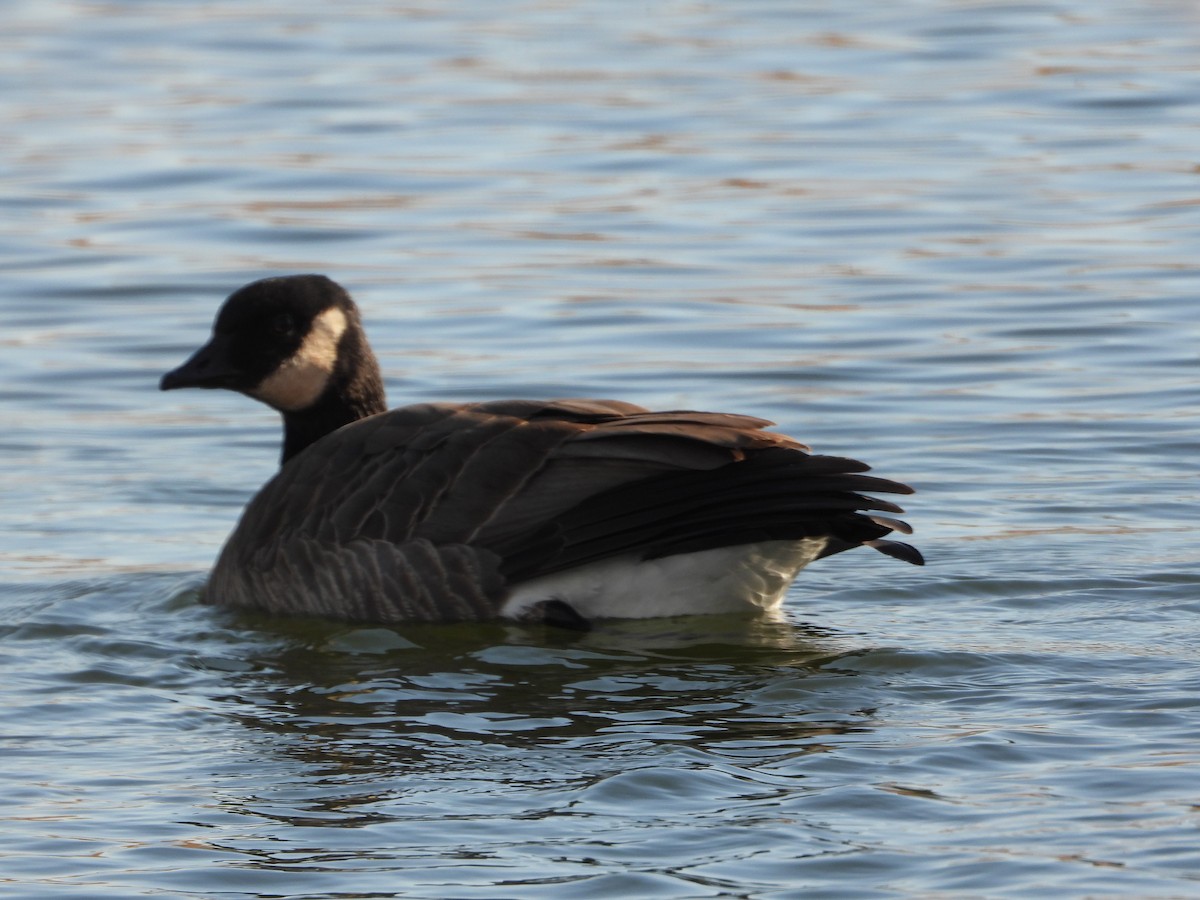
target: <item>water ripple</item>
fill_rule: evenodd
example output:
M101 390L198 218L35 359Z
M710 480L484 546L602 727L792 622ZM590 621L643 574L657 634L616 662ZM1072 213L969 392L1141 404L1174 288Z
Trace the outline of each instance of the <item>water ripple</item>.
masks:
M1194 655L1197 318L1194 299L1196 18L1186 4L787 4L539 4L497 18L487 5L84 3L16 4L0 37L0 112L9 124L0 173L0 416L0 648L8 813L1 818L4 896L185 894L225 896L592 897L1190 896L1194 893L1199 674ZM881 559L831 559L801 576L782 621L609 623L582 637L488 625L378 629L229 615L200 604L206 572L245 500L275 469L278 422L238 397L159 395L156 380L202 339L219 299L244 281L282 271L328 271L355 291L396 401L599 394L657 406L738 409L771 418L823 451L856 455L921 489L909 505L929 567L903 572Z

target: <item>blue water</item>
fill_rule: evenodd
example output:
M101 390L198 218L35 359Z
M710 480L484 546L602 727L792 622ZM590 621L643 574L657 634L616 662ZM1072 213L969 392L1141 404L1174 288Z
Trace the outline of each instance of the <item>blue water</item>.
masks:
M0 625L0 896L11 897L431 898L1200 896L1200 556L1197 552L1200 186L1200 14L1181 2L627 3L127 2L9 3L0 49ZM280 431L273 413L233 394L157 392L157 378L200 343L222 298L254 277L324 271L353 290L385 369L392 401L589 395L763 415L824 452L856 456L920 490L906 506L930 565L917 570L868 553L842 554L801 574L780 622L685 620L608 624L583 637L491 625L381 629L231 615L196 602L208 568L246 500L275 469Z

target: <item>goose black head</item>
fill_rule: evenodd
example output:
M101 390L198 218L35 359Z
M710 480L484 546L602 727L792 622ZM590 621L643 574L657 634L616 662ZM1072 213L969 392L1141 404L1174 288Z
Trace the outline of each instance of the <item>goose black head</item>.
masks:
M180 366L162 377L161 390L190 387L222 388L240 392L263 402L282 413L285 421L284 460L316 439L342 425L386 408L378 365L363 332L358 309L346 291L328 277L310 274L269 278L253 282L232 293L217 314L211 339Z

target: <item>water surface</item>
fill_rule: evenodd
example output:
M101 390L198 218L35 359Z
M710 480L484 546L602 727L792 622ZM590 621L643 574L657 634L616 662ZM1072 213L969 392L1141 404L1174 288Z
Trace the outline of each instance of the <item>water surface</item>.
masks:
M1195 896L1200 893L1200 710L1196 399L1200 330L1194 291L1200 216L1200 15L1180 2L1017 4L912 0L871 9L837 3L525 3L503 11L486 3L80 2L13 3L0 39L0 451L0 701L4 759L0 891L7 897L594 897ZM393 401L579 395L761 414L825 452L853 455L920 489L908 506L930 566L916 570L866 552L837 556L801 575L778 622L679 620L605 625L585 637L491 625L380 629L235 616L198 603L208 567L246 500L277 464L278 421L242 397L156 391L158 377L201 343L220 299L253 277L320 270L347 284L361 304Z

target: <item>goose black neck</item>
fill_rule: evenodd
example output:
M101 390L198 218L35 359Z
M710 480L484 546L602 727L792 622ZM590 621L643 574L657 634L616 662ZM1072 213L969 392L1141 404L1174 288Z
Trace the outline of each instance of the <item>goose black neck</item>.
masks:
M302 410L283 412L284 434L281 465L300 453L317 440L345 425L386 410L386 398L379 369L373 356L360 357L356 369L335 371L327 388L314 404Z

